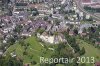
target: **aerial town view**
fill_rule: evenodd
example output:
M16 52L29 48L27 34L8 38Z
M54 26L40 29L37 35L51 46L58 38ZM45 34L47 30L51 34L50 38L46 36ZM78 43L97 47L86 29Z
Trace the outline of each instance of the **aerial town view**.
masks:
M100 0L0 0L0 66L100 66Z

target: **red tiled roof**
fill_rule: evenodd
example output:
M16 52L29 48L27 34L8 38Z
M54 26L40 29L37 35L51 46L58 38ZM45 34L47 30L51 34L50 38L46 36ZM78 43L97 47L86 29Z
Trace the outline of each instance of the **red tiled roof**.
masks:
M83 3L90 3L92 1L90 0L82 0Z

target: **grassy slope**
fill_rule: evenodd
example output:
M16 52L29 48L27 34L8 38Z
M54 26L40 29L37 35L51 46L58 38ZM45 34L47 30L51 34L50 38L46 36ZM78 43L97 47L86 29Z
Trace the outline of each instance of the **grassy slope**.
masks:
M82 40L78 39L79 44L80 42L80 47L84 47L86 52L84 56L87 57L95 57L95 61L100 61L100 50L94 47L94 46L87 43ZM95 66L92 64L87 64L87 66ZM97 59L97 57L98 57L98 58Z
M41 61L39 61L41 56L43 56L47 58L49 58L53 52L54 51L49 50L45 50L47 49L43 47L40 42L38 42L36 37L32 36L34 37L31 37L25 40L26 44L28 42L30 45L27 50L28 54L29 55L23 55L24 49L24 47L23 47L19 44L18 43L11 46L9 48L6 53L7 54L8 52L8 54L14 51L15 50L18 57L23 59L24 61L24 63L29 63L34 60L38 63ZM87 56L91 57L91 55L95 56L99 54L100 53L96 54L96 53L100 51L99 50L93 47L94 46L88 44L83 41L80 40L81 44L80 45L82 48L84 46L86 50L86 52L85 56ZM57 45L52 45L48 44L50 45L47 44L47 48L51 48L49 47L55 48L56 46ZM59 64L56 66L64 66L60 64ZM94 49L93 52L89 52L93 49ZM34 66L39 66L39 64L35 65ZM32 66L34 65L30 65Z
M7 54L8 54L14 51L15 50L18 57L23 59L24 61L24 63L30 63L30 61L36 60L34 61L39 62L39 60L41 56L50 57L50 56L52 53L52 51L50 50L45 51L47 50L40 44L41 43L37 41L35 37L31 37L27 39L24 41L30 43L30 45L27 50L28 54L29 55L23 55L24 50L24 46L23 48L20 44L15 44L9 47L9 48L6 53ZM42 53L45 52L45 54ZM37 65L36 64L36 66L37 66Z

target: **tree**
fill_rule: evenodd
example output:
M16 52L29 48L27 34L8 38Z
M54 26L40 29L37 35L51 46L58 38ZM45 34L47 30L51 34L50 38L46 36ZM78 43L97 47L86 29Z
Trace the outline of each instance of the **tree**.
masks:
M81 54L79 55L84 55L85 53L85 48L83 46L82 48L79 53Z
M24 40L19 40L19 44L21 44L21 46L24 46L25 42L24 44Z
M44 18L44 21L46 21L48 20L48 16L44 16L43 20Z
M62 43L58 44L54 51L54 52L51 57L52 58L73 58L73 56L74 56L72 51L68 46L66 43ZM63 63L61 60L59 63ZM65 61L64 59L63 61Z
M89 33L94 33L96 31L94 27L89 27L88 29Z
M77 63L78 59L76 58L75 58L72 64L72 66L78 66L80 64Z
M33 11L32 14L32 16L35 16L39 14L38 11Z
M54 19L54 24L59 25L60 21L59 19Z
M74 25L72 24L69 25L70 29L73 29Z
M39 28L38 28L36 32L40 33L41 34L46 30Z
M32 61L31 64L36 65L38 63L36 61Z
M17 25L13 31L19 33L20 33L23 27L22 25Z
M74 34L77 35L78 34L78 30L76 29L74 29Z
M12 46L14 44L16 40L14 39L16 38L10 37L8 41L8 44L9 42Z
M50 14L49 17L52 17L52 14Z
M68 15L65 15L64 18L66 20L68 20Z
M32 12L32 16L35 16L39 14L38 10L36 8L32 8L30 9Z
M64 33L65 38L70 46L73 48L76 53L80 51L80 47L79 46L76 42L76 41L75 37L72 37L70 36L66 33Z
M86 33L87 32L86 28L83 28L83 33Z
M29 46L30 44L31 43L26 43L26 46Z
M26 50L25 52L24 50L23 55L27 55L28 54Z
M0 66L23 66L23 59L22 61L19 57L18 61L17 59L12 57L9 55L8 55L4 57L2 55L0 58Z

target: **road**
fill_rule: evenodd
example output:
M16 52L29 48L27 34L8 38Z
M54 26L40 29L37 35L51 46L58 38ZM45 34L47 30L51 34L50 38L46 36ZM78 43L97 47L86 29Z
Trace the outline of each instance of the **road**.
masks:
M95 20L100 21L100 17L98 17L98 16L86 11L82 6L81 4L81 0L74 0L75 3L78 9L84 13L89 15L92 16Z

